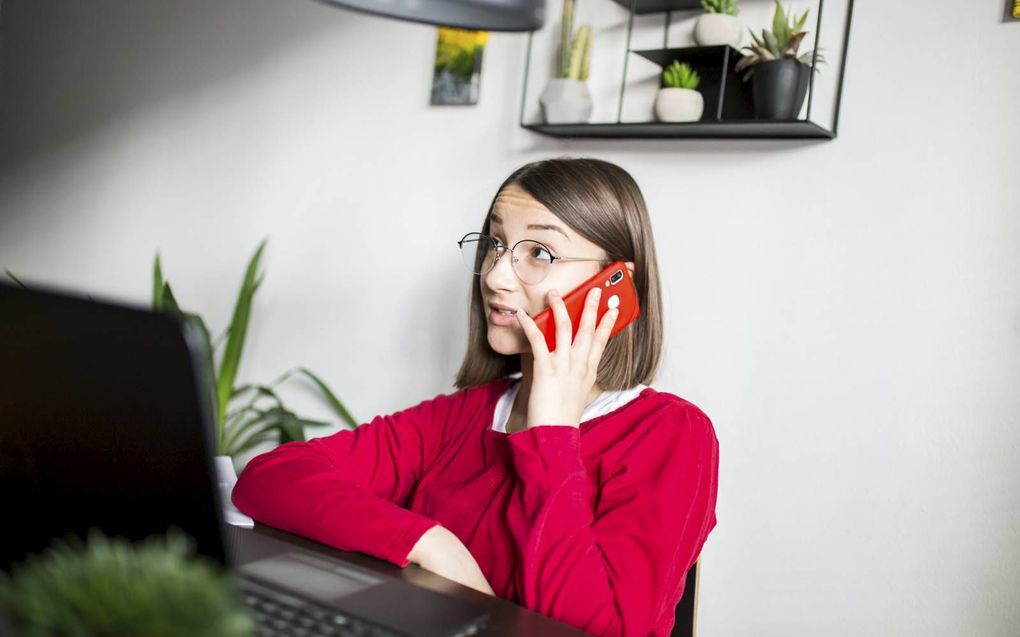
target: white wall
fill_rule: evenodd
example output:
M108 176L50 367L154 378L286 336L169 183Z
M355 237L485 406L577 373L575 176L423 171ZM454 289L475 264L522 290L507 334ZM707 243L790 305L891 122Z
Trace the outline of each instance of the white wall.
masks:
M512 169L529 160L566 153L613 160L632 172L648 196L666 294L667 350L657 387L691 399L714 419L722 450L719 522L704 551L699 626L701 636L1015 635L1020 624L1020 459L1020 179L1020 126L1020 24L1003 24L1001 1L857 2L838 140L830 142L552 140L517 128L526 37L499 33L489 40L478 107L428 107L435 29L354 14L306 0L187 2L5 0L3 8L0 168L0 264L29 280L85 288L95 294L147 302L151 261L157 248L181 301L221 328L227 320L245 260L262 237L271 237L243 377L265 381L297 363L321 372L362 421L450 390L465 341L467 282L453 242L479 225L495 187ZM299 391L292 401L312 412L320 407Z

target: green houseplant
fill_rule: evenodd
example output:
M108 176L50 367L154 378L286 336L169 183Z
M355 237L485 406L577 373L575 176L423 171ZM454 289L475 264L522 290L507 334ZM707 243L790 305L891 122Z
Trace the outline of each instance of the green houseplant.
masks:
M803 29L810 11L806 10L798 17L784 9L778 0L774 0L775 6L771 31L763 28L761 38L751 31L752 43L743 50L747 54L734 66L737 73L745 69L744 81L753 77L752 92L756 118L792 120L797 118L806 95L812 60L816 61L814 69L826 61L820 51L812 50L800 54L799 46L808 33Z
M280 386L289 380L301 377L308 381L345 426L356 429L358 423L325 382L316 374L304 367L290 369L268 384L237 383L237 375L246 339L254 297L262 281L259 267L266 243L264 239L248 262L229 325L221 336L214 343L201 315L181 309L169 283L164 277L160 257L157 252L153 269L152 309L180 317L189 326L200 351L201 365L206 377L210 412L214 417L214 436L217 449L216 472L227 523L251 527L253 521L239 512L232 504L230 496L237 478L235 463L238 456L265 442L280 443L305 440L305 427L324 427L331 423L304 418L286 407L279 393ZM222 349L217 366L216 351Z
M355 429L359 424L325 382L317 375L305 367L294 367L267 384L237 383L237 374L246 340L254 296L262 280L259 268L266 241L262 241L248 262L229 326L214 342L201 315L181 308L168 280L164 278L160 257L157 252L153 268L152 309L179 317L188 325L198 347L206 387L210 390L207 398L214 421L214 435L217 455L234 458L264 442L281 443L305 439L304 428L326 426L332 424L301 417L285 406L279 394L280 387L289 380L304 377L339 419L342 426ZM29 287L8 270L4 273L20 287ZM221 349L218 366L215 360L217 349Z
M172 530L164 536L155 536L134 545L122 539L111 539L93 529L84 544L79 538L55 541L50 548L15 565L9 574L0 573L0 611L20 637L78 636L83 637L171 637L181 635L200 637L241 637L252 634L255 624L240 608L232 580L213 563L194 557L193 544L180 532Z
M700 82L699 74L687 63L682 63L675 60L663 72L662 77L664 86L658 92L654 106L656 116L662 122L688 122L700 120L704 109L704 102L702 94L696 90Z
M739 48L743 30L742 24L737 17L739 11L736 0L700 0L705 13L701 15L695 23L694 30L695 41L701 46L726 45Z
M153 309L181 317L190 327L197 340L209 389L208 399L214 418L214 431L218 455L234 458L263 442L281 443L304 440L304 427L325 427L330 424L298 416L284 405L278 391L283 383L293 378L304 377L337 415L343 425L354 429L358 424L334 393L320 377L304 367L297 367L287 371L268 384L237 383L237 374L246 340L254 296L262 280L259 268L266 241L262 241L248 262L229 325L221 336L214 343L201 315L181 309L169 283L164 277L160 257L157 253L153 269ZM215 360L218 347L221 351L218 366Z
M587 122L592 114L592 100L586 83L589 76L593 37L590 25L581 25L575 32L573 28L576 0L564 0L562 15L560 44L556 75L549 83L540 97L540 104L545 122L549 124L563 124Z

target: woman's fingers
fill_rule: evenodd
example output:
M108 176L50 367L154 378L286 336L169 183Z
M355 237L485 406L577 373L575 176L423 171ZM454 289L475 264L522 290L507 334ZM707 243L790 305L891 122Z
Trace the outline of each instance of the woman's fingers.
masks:
M586 360L593 339L600 296L602 291L598 288L593 288L588 294L582 314L580 318L578 330L573 343L573 352Z
M544 335L531 318L523 308L518 307L515 314L524 332L532 347L532 353L535 359L536 363L540 362L544 365L550 356Z
M606 346L619 313L618 308L614 308L607 311L604 315L595 333L591 351L588 359L590 367L597 368L603 352Z
M552 309L554 317L556 338L554 354L560 357L567 356L568 358L573 338L573 331L569 314L563 301L556 290L550 290L549 295L549 304Z

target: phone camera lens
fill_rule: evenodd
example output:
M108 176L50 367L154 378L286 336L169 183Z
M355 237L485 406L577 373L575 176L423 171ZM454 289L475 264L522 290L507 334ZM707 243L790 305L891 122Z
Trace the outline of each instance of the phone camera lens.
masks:
M610 280L610 284L615 284L619 282L623 277L623 272L621 271L616 271L612 276Z

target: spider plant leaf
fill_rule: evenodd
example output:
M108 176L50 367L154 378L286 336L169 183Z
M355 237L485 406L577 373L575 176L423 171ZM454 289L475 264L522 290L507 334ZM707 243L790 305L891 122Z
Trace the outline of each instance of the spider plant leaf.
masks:
M267 241L263 240L249 261L242 285L238 295L229 329L227 341L221 360L217 389L219 412L218 422L222 421L238 370L248 327L260 260Z
M162 296L162 307L163 311L179 316L183 314L180 309L169 283L164 281Z
M336 395L322 379L307 368L301 367L296 371L303 374L315 384L333 410L342 421L352 429L357 427L359 423L351 414L342 402L338 399Z
M255 447L260 444L274 440L275 433L271 428L251 436L242 441L239 441L231 450L230 456L235 457Z
M154 263L153 272L153 297L152 306L155 311L161 311L163 308L163 292L164 280L161 268L160 256L157 251Z
M242 421L226 430L224 434L224 455L234 456L237 452L237 448L252 436L262 425L272 420L272 416L267 416L256 410L251 410L247 412L250 416L247 420Z
M5 269L5 275L9 278L16 284L23 289L28 290L27 286L14 275L9 269Z
M213 354L209 332L201 316L190 312L183 312L182 316L190 332L192 341L197 350L200 365L203 370L205 378L202 385L205 390L209 413L215 418L220 412L218 408L218 397L215 384L216 378ZM216 421L218 432L222 429L220 421Z

